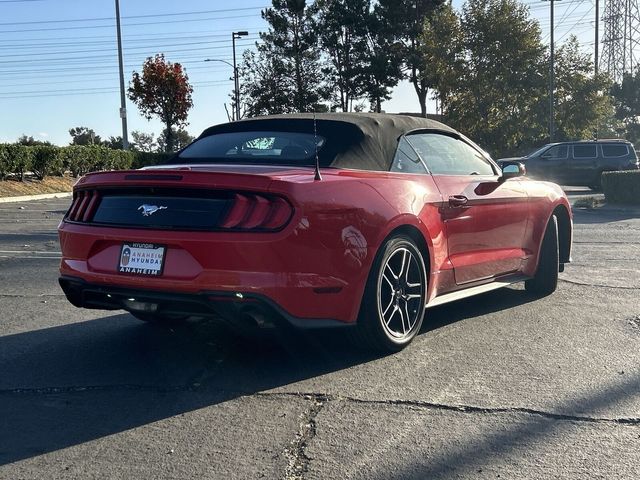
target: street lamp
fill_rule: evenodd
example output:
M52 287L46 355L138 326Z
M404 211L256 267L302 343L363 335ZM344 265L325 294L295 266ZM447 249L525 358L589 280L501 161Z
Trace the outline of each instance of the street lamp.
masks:
M240 120L240 109L239 80L238 71L236 63L236 47L235 40L248 35L248 31L232 32L233 56L234 79L235 81L235 100L236 120Z
M233 68L234 82L234 91L235 113L235 120L240 120L240 107L239 84L239 77L238 70L236 62L236 55L235 40L248 35L248 31L240 31L232 33L233 55L233 64L225 60L208 58L203 61L208 62L219 62L227 64Z
M237 72L236 68L233 64L228 61L220 59L216 59L208 58L203 61L206 62L220 62L225 64L228 65L233 68L234 74L234 85L237 85ZM233 116L237 116L237 109L233 112ZM234 97L237 104L237 95L234 95ZM226 109L226 104L225 107Z

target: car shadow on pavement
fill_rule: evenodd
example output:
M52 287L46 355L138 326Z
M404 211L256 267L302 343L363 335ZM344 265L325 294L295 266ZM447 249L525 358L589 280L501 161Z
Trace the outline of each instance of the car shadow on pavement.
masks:
M517 285L497 290L433 308L427 310L421 333L422 334L459 321L493 313L531 302L536 301L537 297L526 292L521 285Z
M376 355L355 350L344 338L344 331L279 331L273 338L251 341L235 336L223 325L213 322L189 322L174 328L163 328L139 322L127 314L117 314L93 320L0 337L0 465L6 464L90 441L187 412L340 370L379 359ZM454 322L523 304L534 299L522 290L508 288L428 311L422 334Z
M506 423L502 428L494 428L489 431L470 433L463 438L458 438L451 448L441 448L432 455L422 457L411 463L404 465L395 472L397 478L408 480L489 477L491 470L499 479L500 475L492 466L498 464L509 465L517 471L518 461L510 463L509 458L512 454L521 461L528 457L536 464L544 464L544 457L536 461L537 450L536 445L552 444L561 436L576 428L612 428L616 426L634 428L640 425L640 418L616 418L592 416L594 412L608 410L611 406L637 396L640 391L640 374L627 374L626 376L617 378L606 386L591 390L588 394L555 406L554 413L523 411L513 408L512 413L521 416L518 420ZM547 462L545 478L558 477L565 478L559 465ZM593 472L593 476L584 476L590 467L585 456L583 473L573 472L568 478L605 478ZM372 474L369 478L388 478L385 472L378 476ZM588 455L577 448L571 455ZM510 412L510 408L505 408L501 413L507 416ZM468 415L482 415L482 412L469 412ZM614 455L609 459L613 463L618 461ZM586 412L579 415L575 412Z

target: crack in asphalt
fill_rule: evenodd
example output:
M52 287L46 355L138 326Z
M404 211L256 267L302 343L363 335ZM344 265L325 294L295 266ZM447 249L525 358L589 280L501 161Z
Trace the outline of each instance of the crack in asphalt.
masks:
M626 290L640 290L640 287L618 286L607 285L599 284L593 284L584 282L580 282L566 279L562 278L559 278L558 281L567 283L575 285L592 287L601 288L606 288Z
M316 418L328 400L328 397L320 395L302 395L302 397L310 401L311 405L300 417L300 425L295 437L283 452L288 461L282 480L303 480L308 469L311 460L306 453L306 448L316 435ZM266 395L255 395L258 396L268 396Z
M445 404L432 402L412 400L371 400L352 397L330 395L318 393L258 392L254 396L285 397L291 397L306 398L320 401L324 403L341 401L367 405L386 405L403 406L415 408L440 410L464 413L494 414L509 413L519 413L537 416L549 419L589 423L602 423L640 426L640 417L629 417L617 418L595 417L554 413L523 407L484 407L460 404Z
M538 416L550 419L568 421L591 423L602 423L628 425L640 425L640 417L627 417L617 418L597 417L554 413L525 407L484 407L461 404L448 404L415 400L374 400L338 395L313 392L256 392L237 390L226 390L216 389L216 393L226 395L229 399L244 397L289 398L294 397L311 401L313 405L304 417L313 428L311 433L315 434L315 418L323 407L330 402L348 402L366 405L390 405L426 409L430 409L468 413L490 414L511 413L519 413ZM0 389L0 395L41 395L90 392L127 391L158 393L187 392L206 392L206 386L196 382L187 384L168 386L128 384L27 388ZM301 447L306 446L306 442L314 436L301 435ZM305 423L303 418L301 430Z
M223 392L217 389L217 394L224 394L229 399L246 397L278 399L291 398L303 399L311 403L300 416L299 426L294 439L283 449L283 456L288 460L281 480L304 480L312 459L306 452L307 448L317 435L317 417L329 402L348 402L361 405L396 406L424 410L435 410L471 414L491 415L516 413L539 417L550 420L597 424L603 424L627 426L640 426L640 417L608 418L554 413L525 407L484 407L460 404L449 404L412 400L372 400L313 392L254 392L232 391ZM203 391L202 385L197 383L171 386L141 385L136 384L26 388L0 390L0 395L25 394L47 395L56 394L93 392L124 391L155 393L181 393Z

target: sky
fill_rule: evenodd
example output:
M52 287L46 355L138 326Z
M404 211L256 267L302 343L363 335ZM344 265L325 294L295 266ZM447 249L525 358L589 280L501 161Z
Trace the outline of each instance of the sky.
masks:
M114 0L0 0L0 142L12 142L24 134L60 145L69 144L68 129L85 125L104 138L121 135L120 106ZM188 132L195 137L208 126L227 121L226 107L232 87L232 68L221 62L203 62L208 58L232 61L231 32L245 30L251 35L236 42L238 57L246 49L255 47L259 32L267 28L259 12L270 4L270 0L182 0L120 0L126 84L135 70L139 71L146 57L163 52L168 60L183 64L194 87L194 106L189 115ZM571 32L576 34L587 52L593 51L595 8L592 0L565 0L555 2L556 46L565 42ZM412 86L404 81L394 89L392 99L382 105L386 112L419 112L419 105ZM158 134L163 128L158 120L147 121L127 99L128 129ZM543 41L549 43L549 1L522 0L530 7L532 16L540 21ZM435 103L429 102L428 113L435 113ZM454 0L454 7L460 8L463 2Z

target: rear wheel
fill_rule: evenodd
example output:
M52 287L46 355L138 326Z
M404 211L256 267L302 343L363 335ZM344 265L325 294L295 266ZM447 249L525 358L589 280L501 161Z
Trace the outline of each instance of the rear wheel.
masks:
M559 267L559 257L558 226L557 217L553 214L549 221L546 229L541 247L537 270L533 278L525 282L525 289L534 294L540 296L545 296L549 295L555 291L557 287Z
M422 254L411 238L402 235L390 238L377 254L365 288L357 324L353 333L358 344L368 349L385 352L395 352L401 350L410 343L420 330L424 317L426 293L426 270Z

